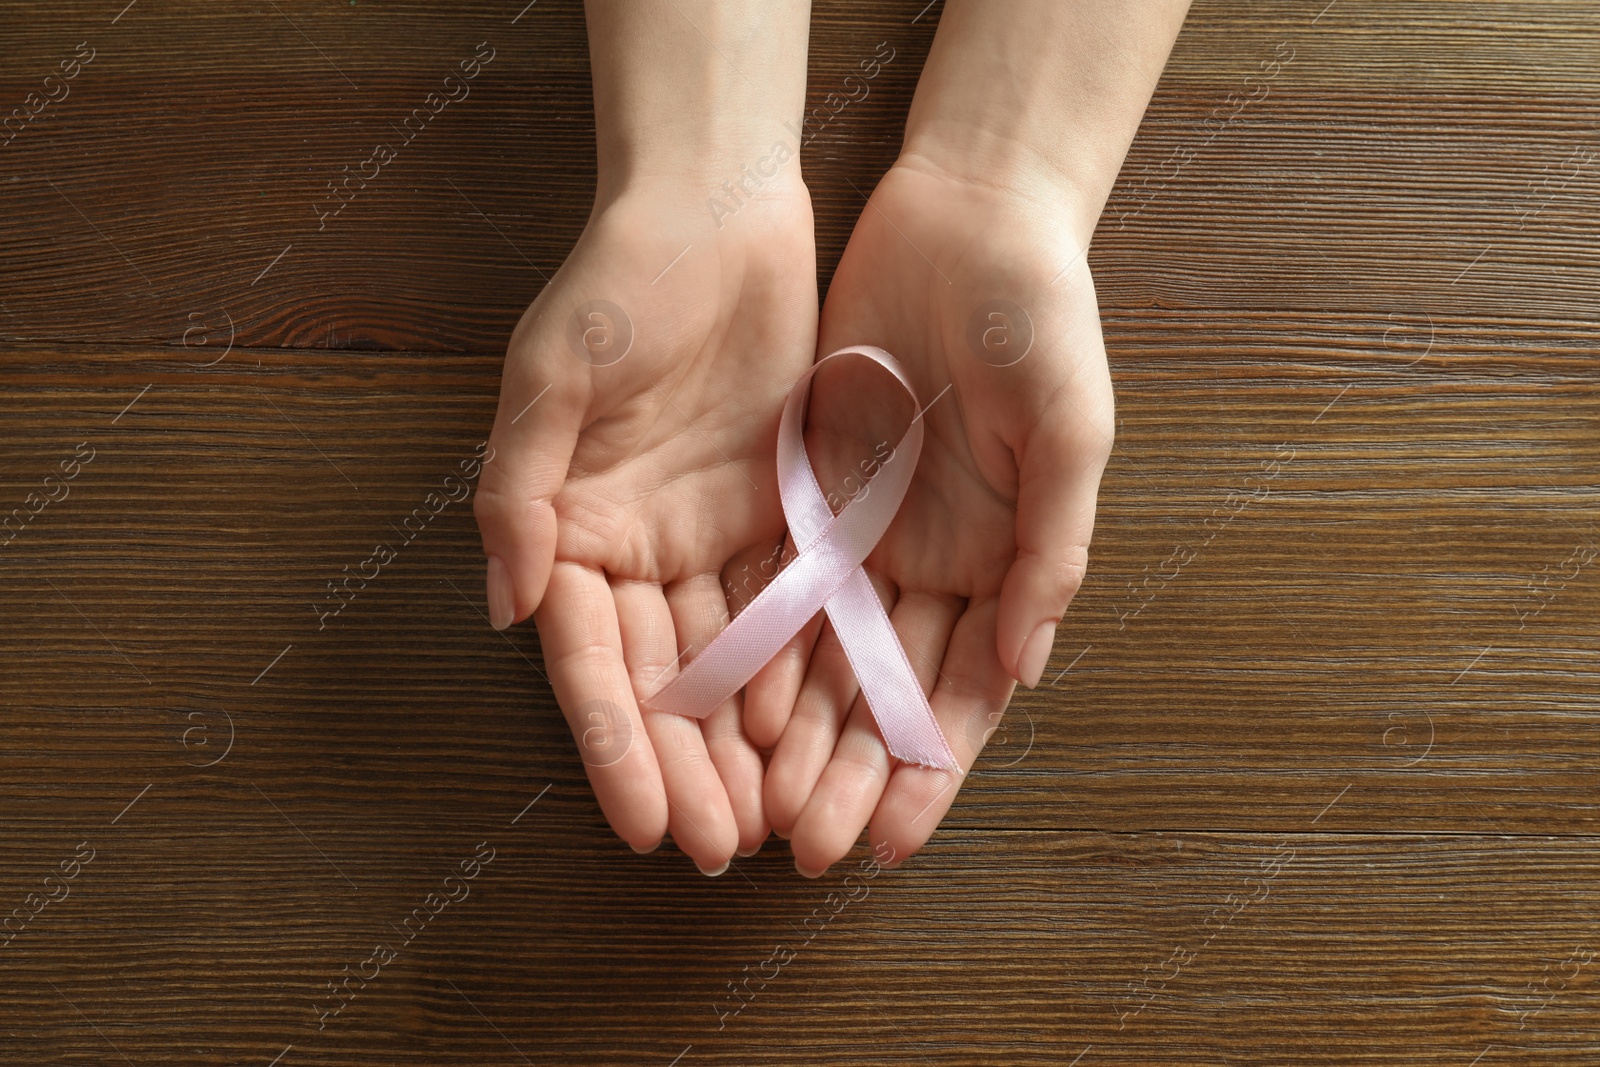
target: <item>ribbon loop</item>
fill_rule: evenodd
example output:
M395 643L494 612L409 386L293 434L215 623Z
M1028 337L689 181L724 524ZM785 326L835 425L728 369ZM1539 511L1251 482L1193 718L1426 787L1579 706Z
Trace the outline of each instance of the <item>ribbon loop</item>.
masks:
M820 609L826 611L890 753L903 762L960 770L899 640L862 565L892 521L911 483L923 442L922 410L908 377L887 352L869 345L841 349L820 360L795 384L786 401L780 421L777 463L782 507L798 553L734 620L669 683L642 703L648 708L702 719L739 691ZM872 492L855 497L835 517L816 479L804 444L803 427L812 378L826 361L845 355L864 355L890 371L912 398L916 409L910 425L872 481Z

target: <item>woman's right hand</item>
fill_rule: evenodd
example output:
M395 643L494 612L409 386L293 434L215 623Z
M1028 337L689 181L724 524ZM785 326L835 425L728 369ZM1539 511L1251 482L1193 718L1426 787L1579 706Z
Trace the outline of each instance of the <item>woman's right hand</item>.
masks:
M812 362L818 317L810 200L793 160L736 210L713 211L705 186L655 180L633 182L598 205L574 251L521 319L511 339L503 371L498 410L474 507L487 557L487 600L497 629L534 615L551 684L575 737L598 801L613 829L638 851L649 851L668 833L705 873L720 873L736 850L753 852L769 833L762 807L762 757L743 732L739 696L702 720L640 709L639 702L662 686L727 624L723 571L780 547L784 529L774 463L778 418L787 390Z

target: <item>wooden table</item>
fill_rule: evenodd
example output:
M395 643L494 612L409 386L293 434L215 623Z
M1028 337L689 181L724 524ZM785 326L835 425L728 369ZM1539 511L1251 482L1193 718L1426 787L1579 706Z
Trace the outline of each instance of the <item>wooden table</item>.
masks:
M15 2L6 7L0 116L47 88L56 98L0 146L0 505L32 515L0 549L0 914L14 915L0 958L0 1060L7 1064L1080 1064L1600 1064L1600 327L1600 6L1592 2L1299 0L1197 3L1100 227L1092 253L1119 399L1120 434L1102 494L1091 577L1062 628L1044 687L1020 696L943 826L916 861L840 894L862 851L818 884L798 878L780 841L710 882L672 848L638 858L607 832L540 670L536 634L488 628L471 505L452 501L406 541L399 527L488 433L508 331L581 231L591 190L593 137L582 14L575 2ZM938 13L917 0L827 0L814 13L810 92L818 102L883 41L895 51L871 89L807 146L825 284L871 183L888 163ZM471 87L326 225L327 187L482 44L494 54ZM399 554L339 617L318 620L326 588L383 541Z

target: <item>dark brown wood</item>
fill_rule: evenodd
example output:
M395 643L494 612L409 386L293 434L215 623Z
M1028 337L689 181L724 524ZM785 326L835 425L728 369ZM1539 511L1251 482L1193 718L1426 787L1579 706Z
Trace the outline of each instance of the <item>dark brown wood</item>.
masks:
M587 58L578 4L222 4L8 5L0 118L87 41L95 56L0 155L0 516L64 485L0 551L0 916L42 908L0 948L0 1063L252 1064L1420 1064L1593 1064L1600 1056L1600 558L1600 273L1593 220L1600 202L1600 7L1592 3L1197 3L1106 212L1092 253L1118 392L1119 437L1102 495L1092 569L1039 690L1022 694L927 851L841 906L845 870L805 883L779 841L710 882L672 848L637 858L606 831L542 675L533 629L489 630L470 504L450 503L342 615L318 622L326 583L366 558L488 433L506 335L583 227L593 173ZM883 40L896 58L805 151L825 285L863 198L892 155L939 7L829 0L814 13L810 91L818 100ZM496 52L472 86L322 233L313 208L326 184L485 40ZM407 917L478 856L468 893L422 926ZM728 985L772 970L776 945L796 952L739 1012ZM377 973L341 1013L320 1019L346 969Z

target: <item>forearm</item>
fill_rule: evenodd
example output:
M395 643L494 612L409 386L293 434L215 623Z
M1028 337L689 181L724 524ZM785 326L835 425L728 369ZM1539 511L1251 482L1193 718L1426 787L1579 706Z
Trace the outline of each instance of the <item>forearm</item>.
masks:
M1002 186L1009 192L1057 201L1066 196L1082 243L1087 244L1188 9L1188 0L948 0L908 118L902 158L934 167L963 180Z
M798 123L804 104L810 0L587 0L586 7L595 102L599 183L597 195L601 202L637 182L660 182L703 188L729 177L787 135L783 124ZM798 182L797 160L787 169Z

